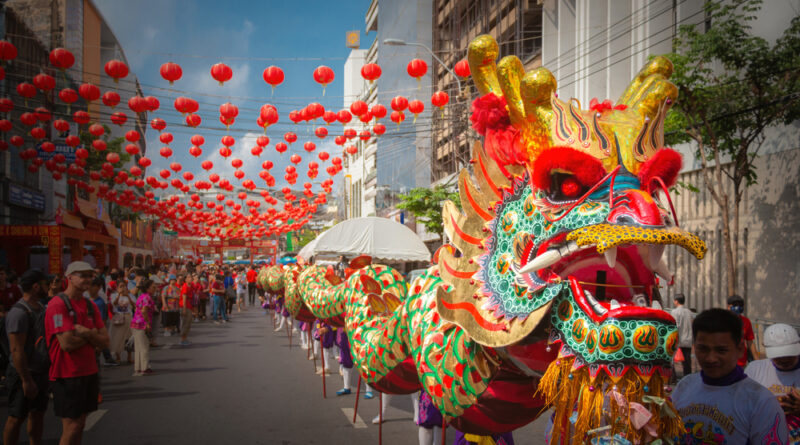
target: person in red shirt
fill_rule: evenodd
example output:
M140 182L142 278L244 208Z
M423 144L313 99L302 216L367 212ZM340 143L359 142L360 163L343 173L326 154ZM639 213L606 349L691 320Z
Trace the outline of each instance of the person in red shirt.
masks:
M248 285L248 301L250 306L255 306L256 284L257 273L252 266L247 269L246 277Z
M3 313L8 311L14 304L22 298L23 294L19 287L16 285L8 282L8 276L6 268L0 268L0 305L3 305L0 309Z
M95 275L94 269L87 263L77 260L68 266L65 274L68 280L67 289L49 302L45 315L45 331L51 364L49 373L54 399L55 415L62 418L62 434L60 444L77 444L81 442L87 414L98 409L99 380L98 367L95 357L95 349L104 349L109 347L109 337L96 304L83 296L90 286Z
M193 284L189 281L185 281L182 275L179 281L182 282L180 289L179 303L180 313L181 314L180 325L181 340L179 344L182 346L188 346L192 344L188 340L188 336L193 320L193 304L192 300L193 296Z
M747 317L743 315L744 309L744 298L738 295L732 295L727 299L728 309L741 317L742 325L742 339L745 343L745 349L742 355L737 362L737 366L745 367L750 360L751 362L754 358L752 354L753 350L754 333L751 321Z

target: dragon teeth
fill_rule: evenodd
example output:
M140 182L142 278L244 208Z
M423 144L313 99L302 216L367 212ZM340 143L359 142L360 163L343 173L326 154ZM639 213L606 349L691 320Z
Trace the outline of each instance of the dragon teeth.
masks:
M609 303L610 309L616 309L620 307L622 307L616 299L612 299Z
M576 242L572 241L566 245L556 249L551 249L539 255L523 266L519 269L518 274L522 275L535 272L558 262L561 258L569 255L581 249Z
M615 267L617 255L617 247L612 247L604 252L604 256L607 263L609 267L613 269Z

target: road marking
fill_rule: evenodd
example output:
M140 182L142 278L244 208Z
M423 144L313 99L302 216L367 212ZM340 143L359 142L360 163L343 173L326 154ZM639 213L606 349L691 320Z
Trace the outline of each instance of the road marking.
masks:
M84 431L89 431L103 416L108 410L101 409L90 413L88 415L85 422Z
M341 408L348 421L352 423L353 416L354 412L354 408ZM367 426L361 417L357 415L356 417L356 421L353 425L354 428L359 429L367 428Z

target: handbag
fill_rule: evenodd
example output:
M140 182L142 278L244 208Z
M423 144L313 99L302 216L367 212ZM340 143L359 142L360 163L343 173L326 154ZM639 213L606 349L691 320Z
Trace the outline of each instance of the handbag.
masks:
M134 352L134 340L132 336L128 338L129 339L125 342L124 347L125 351L130 353Z

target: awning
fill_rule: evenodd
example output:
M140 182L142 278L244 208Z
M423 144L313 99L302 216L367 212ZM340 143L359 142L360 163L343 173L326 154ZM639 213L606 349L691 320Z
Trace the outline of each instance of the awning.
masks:
M378 259L401 261L430 261L431 254L419 236L406 226L390 219L375 217L361 217L347 220L332 227L317 238L313 254L328 253L343 255L350 257L366 254Z
M105 227L107 231L110 236L119 240L120 239L120 235L119 231L114 225L109 223L104 223Z
M84 226L80 217L72 214L68 212L62 212L62 221L63 225L76 229L83 230Z

